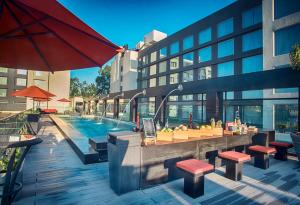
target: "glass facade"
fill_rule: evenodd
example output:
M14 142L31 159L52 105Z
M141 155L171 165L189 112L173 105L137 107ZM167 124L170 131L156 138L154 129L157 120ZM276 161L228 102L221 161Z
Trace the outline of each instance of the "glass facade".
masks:
M273 89L275 90L275 93L298 93L298 88L281 88L277 89Z
M193 35L191 35L183 39L183 50L185 50L193 47L194 46L194 42Z
M232 33L234 29L232 28L234 28L233 23L233 18L231 18L226 20L222 22L220 22L217 26L217 35L218 37L222 37L224 36Z
M194 53L192 52L188 53L187 53L183 55L183 65L184 67L189 66L194 64Z
M156 64L152 65L150 67L150 75L155 75L156 73L156 68L157 70L156 66L157 68Z
M142 82L141 80L141 88L147 88L148 87L147 83L148 81L147 80L143 80Z
M247 51L259 48L263 47L262 46L262 30L258 30L244 35L242 37L242 51Z
M193 78L194 74L193 76L194 71L192 70L187 70L189 71L185 71L183 72L183 76L182 81L184 82L188 82L193 81Z
M178 53L179 51L179 42L178 41L173 43L170 45L170 54L173 55Z
M275 127L276 131L280 133L291 132L297 130L298 128L297 121L298 123L298 104L277 104L274 106L275 116Z
M261 90L250 90L246 91L242 91L242 98L245 99L262 99L263 97L263 91Z
M152 118L154 116L155 112L155 97L151 97L147 98L139 98L138 101L138 113L140 114L140 118ZM142 119L141 122L142 124Z
M234 61L231 61L223 63L217 65L217 77L222 77L227 76L234 75Z
M243 43L243 51L247 51L259 48L263 47L262 46L262 30L259 30L243 35L242 39Z
M242 59L242 73L248 73L262 71L263 69L263 59L262 55L255 55L257 56L253 56L245 58Z
M0 67L0 72L3 73L7 73L8 72L8 68L2 67Z
M299 0L274 0L274 18L276 19L289 15L293 13L298 12L300 11L300 4Z
M198 73L198 80L201 80L210 79L212 76L211 66L207 66L205 67L199 68Z
M246 11L242 13L242 26L243 28L247 28L247 27L255 25L262 22L262 5L260 5Z
M296 24L298 25L295 25L278 30L275 33L275 55L280 55L289 53L292 49L295 44L300 44L300 34L299 36L300 30L300 24Z
M178 77L179 76L178 73L173 73L175 74L170 74L170 84L177 84L179 80Z
M223 99L226 100L233 100L234 98L234 92L232 91L225 91L227 92L223 92Z
M142 77L147 77L148 75L149 67L144 67L143 69L142 67L141 73Z
M199 63L202 62L210 61L212 58L212 50L211 46L207 47L204 48L200 49L199 48L198 55L198 61Z
M227 56L234 55L234 39L231 39L218 43L218 58L224 57Z
M17 69L17 74L22 75L27 75L27 70L21 69Z
M162 61L164 62L160 62L159 65L159 73L161 73L166 72L167 64L166 66L166 61Z
M175 58L170 59L170 70L178 69L179 67L179 57L175 57Z
M163 86L166 85L166 76L163 76L159 77L159 86Z
M263 117L262 106L242 106L241 108L242 114L240 115L241 117L242 122L247 124L248 125L256 126L260 128L264 127L263 126Z
M167 55L167 48L165 47L163 48L161 48L159 52L159 57L162 58L166 57Z
M200 45L208 42L211 41L211 28L207 28L207 29L200 31L198 36L198 40Z

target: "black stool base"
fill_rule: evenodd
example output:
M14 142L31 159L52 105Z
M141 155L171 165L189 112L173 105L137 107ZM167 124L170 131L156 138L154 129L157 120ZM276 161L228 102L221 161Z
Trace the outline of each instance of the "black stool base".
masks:
M243 163L239 163L234 161L228 160L226 162L226 168L225 177L232 180L237 181L241 180L242 178L242 169Z
M194 175L189 173L185 173L184 178L184 193L188 195L193 198L196 198L200 196L204 195L204 175L202 174L198 175Z
M254 154L254 166L262 169L268 169L269 167L269 155L262 153L258 153Z
M276 151L277 151L275 154L274 158L278 160L285 161L287 161L287 148L282 148L276 147Z

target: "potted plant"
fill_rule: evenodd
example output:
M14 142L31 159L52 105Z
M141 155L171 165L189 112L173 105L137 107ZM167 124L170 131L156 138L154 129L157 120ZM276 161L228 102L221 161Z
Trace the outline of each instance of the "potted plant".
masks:
M300 71L300 46L299 44L295 44L289 55L291 63L293 69L296 70Z

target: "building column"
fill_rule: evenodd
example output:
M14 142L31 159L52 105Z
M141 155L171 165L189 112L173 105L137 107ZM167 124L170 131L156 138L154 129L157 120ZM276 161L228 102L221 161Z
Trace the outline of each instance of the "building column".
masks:
M221 92L207 92L206 112L206 121L209 122L211 118L215 118L217 120L222 119L223 101L223 93Z
M119 115L119 99L115 99L114 101L113 110L113 118L117 119Z

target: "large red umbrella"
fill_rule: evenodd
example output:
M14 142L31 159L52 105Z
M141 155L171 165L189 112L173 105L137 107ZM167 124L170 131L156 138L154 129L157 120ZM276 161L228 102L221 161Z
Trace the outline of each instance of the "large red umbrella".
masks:
M0 66L4 67L13 68L34 70L49 71L51 72L58 71L85 68L90 67L101 66L114 56L120 49L120 48L99 34L84 23L55 0L0 0L0 52Z
M50 97L54 97L55 95L51 93L36 86L32 86L16 91L12 93L11 92L11 96L26 97L32 98L35 99L49 99Z

